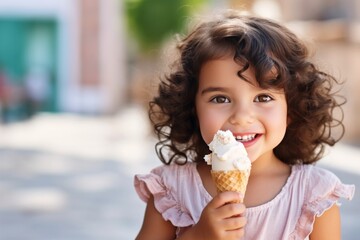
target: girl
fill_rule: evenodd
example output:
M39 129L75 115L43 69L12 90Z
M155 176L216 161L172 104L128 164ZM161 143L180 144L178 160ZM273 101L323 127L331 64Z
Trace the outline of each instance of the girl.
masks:
M199 240L226 239L341 239L340 216L337 201L341 196L351 200L355 186L343 185L335 175L314 165L321 157L326 144L332 146L340 139L333 139L331 130L336 126L343 126L342 122L333 117L334 108L342 107L332 90L332 85L337 82L332 76L320 71L310 62L307 48L296 36L283 26L269 20L242 15L233 11L229 11L215 19L201 24L178 44L180 55L177 67L161 82L158 95L150 104L149 114L158 137L157 154L164 165L155 169L149 174L135 176L135 187L139 195L147 204L143 225L137 237L138 240L149 239L165 240L172 239L195 239ZM237 139L243 143L252 162L252 167L244 203L234 203L242 197L236 192L217 193L210 174L210 168L202 158L209 153L208 144L219 129L231 131Z

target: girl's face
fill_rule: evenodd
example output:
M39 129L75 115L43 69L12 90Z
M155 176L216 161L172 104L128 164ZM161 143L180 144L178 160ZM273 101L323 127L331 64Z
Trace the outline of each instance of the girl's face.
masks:
M257 86L253 69L250 67L242 74L249 82L242 79L236 74L243 68L230 57L216 60L211 60L205 63L202 67L199 76L199 87L196 96L196 107L201 133L204 140L208 145L211 142L215 133L219 130L229 130L233 133L237 140L242 142L246 148L251 162L261 157L273 157L273 150L282 140L285 134L287 123L287 105L285 95L283 90L263 89Z

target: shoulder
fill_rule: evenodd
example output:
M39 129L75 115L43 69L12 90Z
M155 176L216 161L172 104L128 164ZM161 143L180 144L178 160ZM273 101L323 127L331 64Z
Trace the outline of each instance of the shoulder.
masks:
M187 194L183 194L188 192L190 188L194 186L193 181L196 181L195 175L196 169L196 163L188 163L183 165L177 165L173 164L169 165L164 165L153 169L149 174L135 175L134 182L136 192L143 201L148 202L152 197L153 199L155 208L161 215L164 220L169 221L175 226L181 227L188 226L194 223L191 214L187 211L184 210L184 202L183 198L186 198Z
M297 167L297 169L301 179L305 184L305 201L310 202L319 201L323 199L330 198L337 199L343 197L349 199L353 196L353 186L344 184L341 181L334 173L326 169L312 165L301 165Z
M335 174L330 171L326 169L322 168L312 165L297 165L292 169L295 169L295 174L297 178L301 180L306 184L306 188L310 189L310 190L314 188L315 187L324 188L336 185L336 184L341 183L339 179Z
M337 176L330 171L326 169L319 167L315 165L308 164L304 165L306 164L302 165L295 165L296 171L297 171L302 174L306 175L309 177L330 177L333 179L337 178Z
M196 164L192 162L190 162L182 165L176 164L164 165L157 167L152 170L151 169L151 173L161 176L165 176L170 175L172 176L180 174L192 174L193 170L196 169Z
M180 181L187 181L193 179L193 176L196 169L195 163L187 163L183 165L172 164L168 165L163 165L152 169L150 173L146 174L139 174L135 175L134 179L134 183L135 189L140 197L143 201L147 201L151 195L170 193L176 195L177 187Z
M294 167L298 182L304 194L300 217L299 218L293 235L303 239L309 236L313 229L315 220L316 219L324 214L324 216L330 216L328 217L323 217L320 222L327 222L324 220L333 219L337 212L337 208L336 204L340 198L345 198L350 200L353 196L355 186L343 184L337 176L329 170L312 165L299 165Z
M153 169L150 174L159 179L163 184L167 186L171 186L176 185L184 181L191 181L194 177L194 175L196 171L196 164L191 162L192 163L187 163L183 165L173 164L160 166L156 168Z

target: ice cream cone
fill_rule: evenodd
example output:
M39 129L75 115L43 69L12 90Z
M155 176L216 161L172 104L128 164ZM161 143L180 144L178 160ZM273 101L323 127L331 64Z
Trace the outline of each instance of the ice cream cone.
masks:
M234 191L242 193L242 195L245 195L245 193L250 173L250 171L231 170L227 171L216 171L212 170L211 172L213 180L214 180L217 188L218 193L228 191ZM240 202L243 202L243 199L241 199Z
M235 138L233 134L229 130L225 131L219 130L214 136L213 140L209 144L210 154L204 156L204 160L210 165L212 165L211 171L212 177L216 185L218 193L226 191L233 191L240 192L244 197L251 169L251 162L248 156L245 148L243 144ZM242 198L239 202L243 202Z

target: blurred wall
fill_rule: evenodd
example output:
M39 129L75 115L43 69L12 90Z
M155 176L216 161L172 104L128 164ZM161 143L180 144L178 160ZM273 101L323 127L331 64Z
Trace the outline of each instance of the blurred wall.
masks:
M303 0L292 0L294 1L278 0L279 5L282 10L283 18L294 31L307 40L314 51L314 58L321 67L344 83L340 93L346 97L347 101L343 108L345 116L344 121L346 130L344 138L345 142L352 143L356 145L360 145L360 125L358 124L360 115L360 96L358 93L360 86L360 1L356 0L321 0L317 1Z
M114 0L101 1L97 0L50 0L46 1L40 0L0 0L0 19L20 19L23 23L38 20L50 19L54 21L56 26L56 39L54 44L56 44L54 74L54 86L50 95L55 96L55 106L52 111L83 113L88 114L115 113L126 99L122 98L125 94L127 81L125 74L124 46L122 24L123 19L121 15L122 1ZM18 85L26 90L24 81L20 80ZM35 53L42 50L41 46Z

